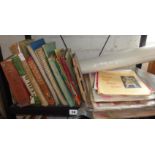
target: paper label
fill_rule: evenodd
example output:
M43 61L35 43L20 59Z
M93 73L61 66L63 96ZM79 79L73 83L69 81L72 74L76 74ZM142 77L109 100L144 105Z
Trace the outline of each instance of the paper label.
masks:
M74 116L78 114L78 110L74 109L70 109L69 111L69 115L74 115Z
M25 61L25 58L23 54L21 53L18 54L18 55L21 61Z

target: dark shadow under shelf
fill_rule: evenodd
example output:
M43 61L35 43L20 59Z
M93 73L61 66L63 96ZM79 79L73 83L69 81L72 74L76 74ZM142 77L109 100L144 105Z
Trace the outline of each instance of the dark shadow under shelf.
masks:
M76 116L78 112L79 107L70 107L66 106L68 107L58 106L49 106L45 107L41 106L32 105L24 107L20 107L16 105L12 105L11 107L10 105L10 112L15 115L44 115L59 116L67 116L65 117L72 116Z

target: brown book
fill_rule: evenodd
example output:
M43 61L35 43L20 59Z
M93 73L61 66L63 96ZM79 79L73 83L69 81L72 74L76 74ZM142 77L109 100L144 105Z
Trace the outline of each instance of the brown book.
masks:
M22 63L24 69L31 82L34 89L36 93L39 98L39 99L41 102L41 104L47 106L45 105L49 105L48 104L38 84L34 77L32 72L31 69L30 69L28 64L27 61L26 61L21 49L20 48L18 44L19 43L17 43L13 44L10 48L10 49L13 54L17 54L19 57Z
M29 105L30 103L30 95L28 91L16 69L11 61L7 60L6 60L2 62L1 61L1 65L4 73L6 77L10 87L10 89L12 93L14 98L18 105L23 106Z
M35 78L39 85L41 90L42 90L42 92L46 99L48 103L48 104L53 105L55 104L55 102L51 94L49 89L48 88L48 87L45 82L39 71L39 70L36 65L35 62L34 62L32 57L29 57L27 60L27 62Z

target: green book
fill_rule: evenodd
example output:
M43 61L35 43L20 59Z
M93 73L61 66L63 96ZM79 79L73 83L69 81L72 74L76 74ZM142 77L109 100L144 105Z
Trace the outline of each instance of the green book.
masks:
M52 56L49 58L48 59L49 63L51 68L56 80L57 80L59 86L64 95L64 96L68 103L70 107L74 107L75 106L75 102L66 85L65 84L61 75L58 68L57 69L58 65L54 57Z
M55 54L56 44L55 42L49 42L51 43L47 43L41 47L44 49L44 50L47 57L49 58L50 56Z
M23 81L31 96L30 95L31 100L31 104L40 104L40 101L37 95L36 94L36 93L27 75L22 65L22 63L20 59L16 54L15 56L14 56L11 58L14 65L16 69Z

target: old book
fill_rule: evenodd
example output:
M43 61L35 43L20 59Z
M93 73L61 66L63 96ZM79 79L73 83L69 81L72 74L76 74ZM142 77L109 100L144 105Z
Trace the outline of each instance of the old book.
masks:
M18 73L11 60L6 60L2 62L1 61L1 65L4 73L6 77L10 87L10 89L16 102L19 106L25 106L30 104L30 95L27 89Z
M57 81L59 86L65 97L70 107L76 106L75 105L75 103L71 95L64 82L59 71L57 67L58 66L56 61L54 57L52 56L49 58L48 59L49 63L53 73Z
M102 71L98 72L98 78L97 82L98 84L98 88L97 90L99 94L110 95L150 95L151 91L143 82L136 74L134 71L130 70L118 70L114 71Z
M45 104L43 103L48 104L40 88L33 75L30 68L29 69L29 65L28 65L26 60L18 44L19 43L16 43L11 46L13 48L10 48L12 52L18 55L22 63L24 69L27 75L30 80L35 91L41 103L43 104Z
M36 104L34 103L39 104L40 104L40 101L37 95L36 94L36 93L27 75L24 69L21 61L19 57L19 56L16 55L12 57L12 61L15 67L23 81L30 94L31 102L31 104Z
M49 65L47 61L47 58L43 50L43 48L39 48L36 50L36 54L40 62L44 69L47 76L51 83L51 84L53 87L57 95L58 99L59 99L61 104L63 105L67 105L66 99L64 97L62 93L63 92L61 92L56 80L55 79L53 74L51 70L50 69Z
M45 53L48 58L54 54L55 54L56 44L55 42L49 42L51 43L47 43L42 46L42 48L45 50L43 51L47 51Z
M72 60L74 68L74 69L76 76L76 77L80 91L82 98L85 103L87 102L87 94L86 87L83 76L81 72L80 66L78 62L77 56L74 54L72 56Z
M46 105L51 104L49 105L54 105L54 100L47 86L47 85L44 80L39 71L39 70L36 65L35 62L34 62L32 57L29 57L27 61L30 68L36 80L39 85L41 90L42 90L42 92L45 97L45 100L46 98L48 104Z
M31 43L32 43L33 40L29 39L27 39L19 42L19 46L26 60L30 55L28 51L27 46L28 45Z
M30 53L38 68L42 76L45 81L45 82L47 85L56 103L59 103L58 97L57 96L54 90L54 89L46 75L46 74L36 55L35 54L35 50L38 48L43 47L41 46L45 44L45 43L43 39L41 39L33 42L29 45L27 47L29 51L29 53Z
M65 80L64 80L70 91L70 92L72 95L78 107L79 105L80 107L81 101L80 93L77 91L77 87L73 79L68 66L64 57L65 52L62 52L64 51L60 49L56 49L55 51L57 59L56 59L60 67L59 67L63 77L64 77Z

